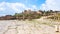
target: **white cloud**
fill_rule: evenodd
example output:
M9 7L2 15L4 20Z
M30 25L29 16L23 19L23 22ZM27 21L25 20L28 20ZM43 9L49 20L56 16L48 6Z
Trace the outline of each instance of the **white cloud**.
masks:
M16 12L18 11L19 12L22 10L27 8L24 4L20 3L13 3L4 2L0 3L0 10L3 11L5 7L5 11L7 9L8 10L12 10Z
M29 5L32 6L27 8L27 9L36 10L37 10L37 6L35 5Z
M26 9L30 9L29 8L33 10L33 9L37 9L37 6L36 5L32 5L29 7L22 3L13 3L4 2L0 3L0 11L1 11L5 10L3 11L7 10L11 10L15 12L19 12Z
M36 5L32 5L33 10L34 9L37 9Z
M1 14L0 15L12 14L16 13L17 11L17 13L21 12L26 9L33 9L31 10L37 9L36 5L32 5L29 7L22 3L13 3L5 2L1 2L0 5L0 12Z
M40 9L45 10L51 10L49 9L54 10L60 10L60 0L46 0L45 3L43 3L40 7Z
M2 15L11 14L18 13L27 8L25 4L21 3L11 3L5 2L1 2L0 5L0 17Z

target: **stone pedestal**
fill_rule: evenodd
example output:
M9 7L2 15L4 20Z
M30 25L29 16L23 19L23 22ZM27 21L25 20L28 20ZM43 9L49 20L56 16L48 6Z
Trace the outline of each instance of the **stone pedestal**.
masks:
M58 32L59 32L59 25L55 25L55 31Z

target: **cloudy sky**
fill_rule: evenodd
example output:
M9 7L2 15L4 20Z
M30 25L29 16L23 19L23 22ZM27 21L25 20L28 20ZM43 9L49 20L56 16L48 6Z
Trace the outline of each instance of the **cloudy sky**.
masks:
M0 0L0 16L5 15L9 15L7 14L11 15L9 14L14 15L12 14L17 13L21 12L26 9L36 10L40 10L38 9L43 10L60 10L60 0Z

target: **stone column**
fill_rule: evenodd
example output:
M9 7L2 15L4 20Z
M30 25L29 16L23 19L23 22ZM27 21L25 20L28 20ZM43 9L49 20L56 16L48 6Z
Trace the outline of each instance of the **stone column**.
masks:
M55 25L55 31L58 32L59 32L59 25Z

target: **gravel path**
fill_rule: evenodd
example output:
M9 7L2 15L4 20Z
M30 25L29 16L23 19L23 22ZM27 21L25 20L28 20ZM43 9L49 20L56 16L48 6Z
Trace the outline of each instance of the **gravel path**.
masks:
M20 22L19 20L0 20L0 34L60 34L60 33L57 33L55 32L55 27L53 25L52 26L51 25L49 25L51 22L50 21L46 19L45 21L43 18L45 18L45 17L41 18L41 19L37 19L32 21L28 21L28 20L24 21L21 20ZM45 24L48 23L48 24ZM45 22L47 22L45 23ZM52 26L53 26L53 27Z

